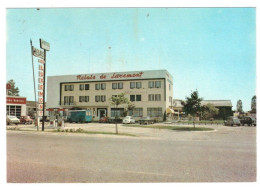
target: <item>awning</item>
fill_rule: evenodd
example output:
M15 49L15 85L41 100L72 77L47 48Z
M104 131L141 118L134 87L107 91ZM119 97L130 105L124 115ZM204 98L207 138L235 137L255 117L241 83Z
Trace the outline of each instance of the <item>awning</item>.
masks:
M166 111L168 113L174 113L174 110L170 108L167 108Z

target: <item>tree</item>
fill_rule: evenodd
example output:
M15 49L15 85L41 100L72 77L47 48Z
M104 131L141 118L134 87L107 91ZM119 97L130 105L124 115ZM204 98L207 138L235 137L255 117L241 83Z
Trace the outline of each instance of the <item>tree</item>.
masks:
M243 113L242 102L243 101L239 100L237 102L237 112Z
M124 93L122 93L116 96L112 96L109 100L110 100L110 104L116 108L117 109L119 105L128 104L129 104L129 102L128 98L126 98ZM118 129L117 124L118 116L119 115L115 114L115 122L116 134L118 134Z
M205 119L209 119L212 118L219 113L219 109L217 108L212 104L209 103L207 104L206 105L202 107L202 114Z
M17 87L15 87L15 83L13 79L10 80L6 83L9 84L10 84L11 88L10 90L9 88L7 95L12 96L19 96L19 88Z
M199 95L197 90L193 92L190 95L190 97L186 97L186 101L182 101L182 103L183 107L184 105L183 110L187 116L189 113L192 117L193 123L193 125L195 129L195 125L194 116L197 116L201 110L201 102L203 99L204 98L199 98Z
M252 97L251 102L251 112L256 113L256 95Z
M129 111L134 111L132 110L136 107L135 106L132 102L129 102L127 105L127 110L126 111L127 115L129 115Z

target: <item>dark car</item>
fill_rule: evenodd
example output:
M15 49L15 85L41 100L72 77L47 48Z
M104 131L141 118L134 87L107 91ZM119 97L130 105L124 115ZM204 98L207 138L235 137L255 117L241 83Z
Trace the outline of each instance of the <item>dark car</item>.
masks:
M249 126L253 125L256 126L256 122L255 118L254 118L250 116L246 116L240 119L241 126L242 124L244 127L245 124Z
M235 125L240 126L241 125L240 120L236 117L231 116L226 119L228 120L225 120L224 125L227 126L234 126Z
M150 119L150 117L148 116L146 117L142 117L138 122L141 124L139 125L143 124L147 124L145 125L152 124L154 123L154 120Z

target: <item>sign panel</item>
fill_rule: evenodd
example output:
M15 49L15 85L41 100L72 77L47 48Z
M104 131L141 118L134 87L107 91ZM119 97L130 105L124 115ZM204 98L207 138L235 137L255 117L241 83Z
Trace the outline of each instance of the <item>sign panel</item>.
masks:
M6 97L6 103L9 104L26 104L26 98L11 97Z
M43 97L43 91L38 91L38 95L39 97Z
M45 61L42 59L38 59L38 62L44 64L45 64Z
M43 90L43 85L39 84L41 85L38 85L38 90Z
M43 71L39 71L39 77L43 77L44 76L44 72Z
M44 71L44 65L39 65L39 69L40 71Z
M40 57L38 58L44 59L44 52L34 47L33 48L33 53L32 51L33 55L33 56Z
M38 104L38 110L43 110L43 104Z
M50 49L50 44L42 39L40 39L40 48L45 49L47 51L51 50Z
M43 111L38 111L38 116L41 117L43 116Z
M44 80L43 78L38 78L38 82L42 84L43 84Z
M43 103L43 98L41 97L38 98L38 102L39 104Z
M38 59L38 62L42 64L45 64L45 61L42 59Z

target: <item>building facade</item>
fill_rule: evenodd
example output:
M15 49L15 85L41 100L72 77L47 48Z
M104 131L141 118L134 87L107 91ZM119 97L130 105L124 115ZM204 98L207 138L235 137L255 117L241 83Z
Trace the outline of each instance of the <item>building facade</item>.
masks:
M25 97L13 96L7 96L6 99L6 115L12 115L17 117L20 118L20 116L25 116L26 114L26 99Z
M173 85L173 79L170 73L166 70L154 70L152 71L139 71L127 72L105 73L73 75L53 76L48 76L47 83L48 83L47 90L47 110L60 109L64 109L68 110L77 109L84 109L92 111L93 120L98 120L103 116L113 117L117 114L121 115L125 111L126 105L120 105L117 109L110 105L109 99L113 96L116 96L121 93L125 93L125 95L136 107L130 112L128 114L133 115L136 119L143 117L150 116L151 118L158 117L162 119L168 107L170 107L172 103Z

